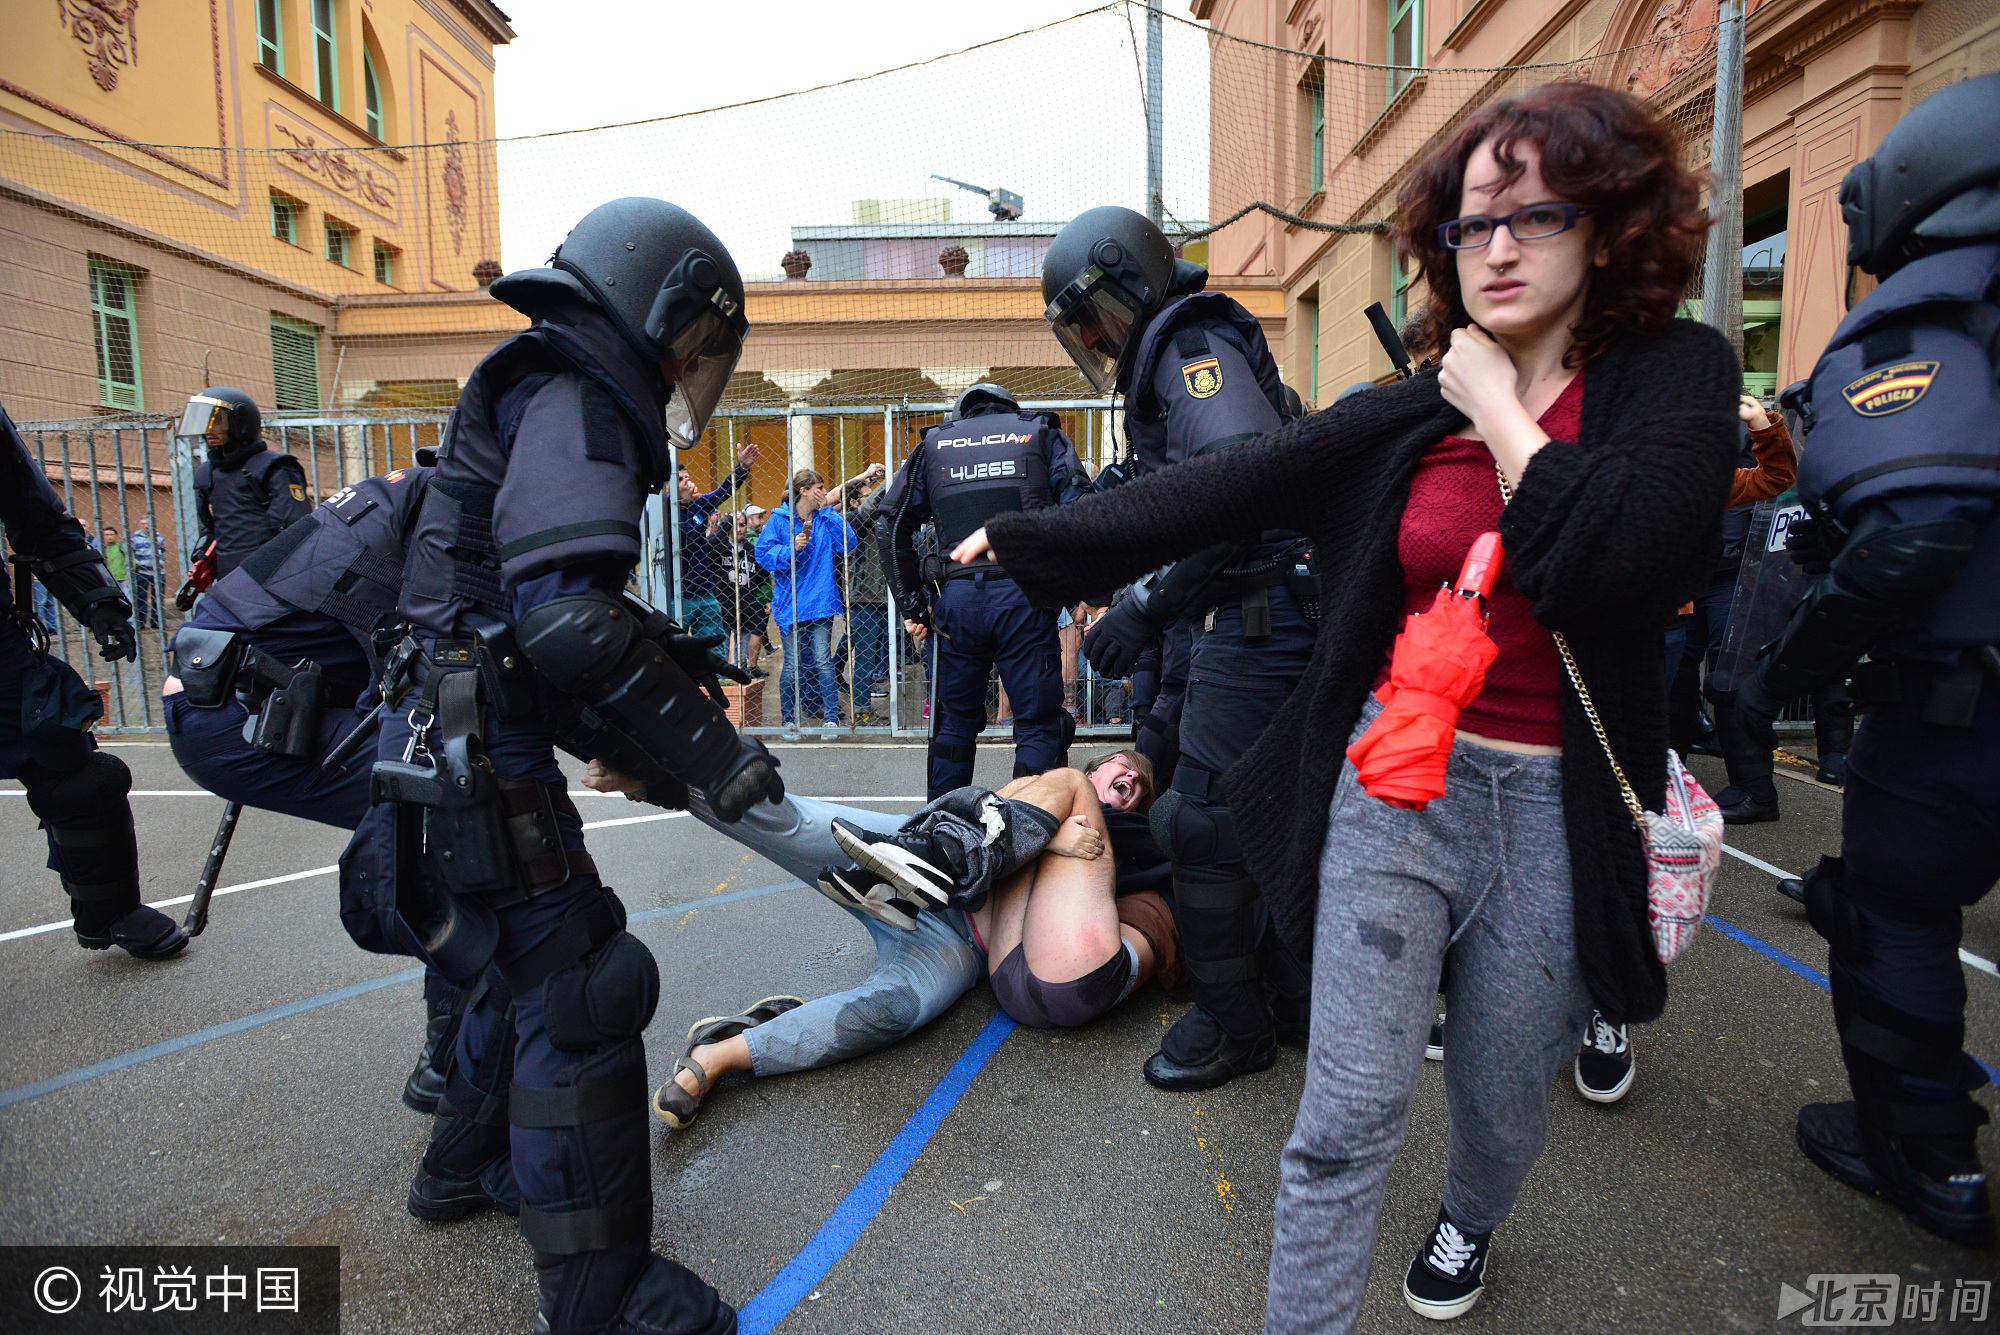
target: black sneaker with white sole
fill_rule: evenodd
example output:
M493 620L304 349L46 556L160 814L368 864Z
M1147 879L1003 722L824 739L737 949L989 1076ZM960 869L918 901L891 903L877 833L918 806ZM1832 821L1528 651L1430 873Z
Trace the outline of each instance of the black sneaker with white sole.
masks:
M1453 1319L1472 1309L1482 1293L1491 1233L1469 1234L1455 1225L1441 1206L1436 1225L1423 1250L1414 1259L1406 1276L1403 1293L1408 1306L1420 1315L1438 1321Z
M1425 1051L1426 1061L1442 1061L1444 1056L1444 1026L1447 1015L1443 1012L1439 1012L1430 1028Z
M1575 1062L1574 1077L1576 1087L1583 1097L1599 1104L1616 1103L1628 1094L1635 1076L1635 1066L1626 1025L1611 1026L1600 1013L1593 1011L1590 1029Z
M917 926L917 916L926 907L906 895L901 889L875 873L862 868L840 868L828 866L820 870L816 883L821 893L837 904L858 911L899 930L914 931Z
M926 908L939 909L949 906L957 883L952 864L930 838L912 833L879 834L837 817L830 824L836 844L862 868L893 884L907 898Z

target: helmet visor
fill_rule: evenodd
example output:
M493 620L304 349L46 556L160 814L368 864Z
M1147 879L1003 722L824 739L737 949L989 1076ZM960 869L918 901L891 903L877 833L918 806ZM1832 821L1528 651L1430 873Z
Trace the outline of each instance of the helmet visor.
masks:
M741 340L731 322L718 311L710 310L699 315L674 336L668 348L677 379L665 412L665 429L679 447L688 448L697 444L728 385L742 351Z
M219 399L198 395L189 400L175 432L176 437L201 439L212 429L218 430L224 440L228 439L231 415L230 405Z
M1130 341L1139 317L1137 307L1118 286L1107 281L1100 268L1093 265L1077 277L1044 312L1056 337L1081 372L1100 393L1110 393L1115 386L1118 365Z

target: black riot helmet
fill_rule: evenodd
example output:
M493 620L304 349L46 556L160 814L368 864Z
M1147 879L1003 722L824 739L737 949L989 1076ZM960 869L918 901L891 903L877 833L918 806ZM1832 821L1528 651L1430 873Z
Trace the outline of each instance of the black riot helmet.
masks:
M1102 206L1082 213L1061 229L1045 255L1042 286L1047 318L1059 342L1091 384L1101 392L1113 391L1147 321L1173 296L1202 290L1207 276L1203 268L1175 258L1172 247L1158 227L1138 212L1118 206Z
M560 301L579 301L602 312L641 358L672 366L676 385L666 409L666 431L682 447L695 445L726 388L741 353L748 325L742 280L729 252L710 229L687 211L662 200L629 196L596 207L573 227L545 268L522 270L495 281L491 294L533 318Z
M1873 156L1849 169L1838 196L1849 235L1848 264L1883 278L1922 254L2000 235L2000 73L1991 73L1944 88L1911 109L1884 136Z
M1011 392L996 383L983 382L967 388L957 399L953 415L955 419L963 419L977 411L998 408L1010 412L1019 413L1019 404Z
M261 431L261 414L254 400L246 393L232 387L204 388L189 399L175 431L176 437L204 439L212 429L220 429L223 439L220 445L208 444L208 457L211 463L229 463L258 449Z

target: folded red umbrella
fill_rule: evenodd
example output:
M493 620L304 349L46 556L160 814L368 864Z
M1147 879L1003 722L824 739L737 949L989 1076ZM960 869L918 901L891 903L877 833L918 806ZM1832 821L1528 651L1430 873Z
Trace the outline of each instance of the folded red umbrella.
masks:
M1503 556L1499 533L1488 532L1474 541L1455 586L1441 589L1430 610L1410 616L1394 644L1389 679L1376 694L1385 707L1365 733L1346 750L1367 793L1393 805L1420 811L1445 792L1446 768L1460 712L1478 696L1498 648L1485 632L1484 604L1498 578Z

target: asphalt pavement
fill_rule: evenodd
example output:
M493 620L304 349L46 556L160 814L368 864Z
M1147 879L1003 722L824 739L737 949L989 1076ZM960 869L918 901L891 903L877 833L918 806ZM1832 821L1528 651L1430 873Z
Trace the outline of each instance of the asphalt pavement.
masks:
M1061 1033L1009 1028L984 984L900 1047L816 1073L722 1084L689 1132L655 1131L655 1247L693 1267L746 1311L746 1332L1252 1332L1260 1327L1279 1156L1302 1085L1302 1055L1285 1048L1274 1071L1201 1095L1162 1094L1138 1070L1178 1010L1151 986L1090 1028ZM344 1332L527 1331L536 1299L528 1251L509 1219L489 1214L443 1227L417 1223L402 1204L430 1125L398 1100L422 1036L423 1006L410 961L361 952L339 929L333 868L346 832L256 810L244 814L205 936L165 964L79 949L65 926L66 904L16 784L0 801L0 1244L324 1243L339 1246ZM1634 1034L1638 1081L1624 1103L1600 1108L1557 1083L1549 1148L1495 1242L1486 1297L1456 1329L1529 1332L1780 1331L1780 1286L1828 1273L1889 1273L1923 1285L2000 1278L2000 1257L1953 1248L1824 1177L1792 1145L1796 1108L1845 1093L1822 972L1826 950L1766 867L1801 873L1838 844L1838 794L1805 782L1781 782L1782 821L1730 831L1725 860L1709 926L1673 970L1667 1014ZM859 981L874 958L868 935L810 888L696 821L593 795L581 798L592 853L660 962L664 995L647 1039L654 1081L669 1072L689 1023L779 992L812 997ZM1441 1066L1427 1062L1405 1149L1392 1174L1361 1331L1432 1330L1402 1304L1400 1277L1435 1216L1447 1144ZM191 892L222 804L187 780L163 745L125 744L149 902ZM889 811L913 809L924 780L920 747L778 746L792 790ZM2000 1067L1999 895L1967 915L1968 1048ZM1895 1330L2000 1329L1991 1307L1984 1319L1897 1320ZM980 781L1004 782L1010 753L982 748ZM1724 785L1717 761L1695 761L1711 792Z

